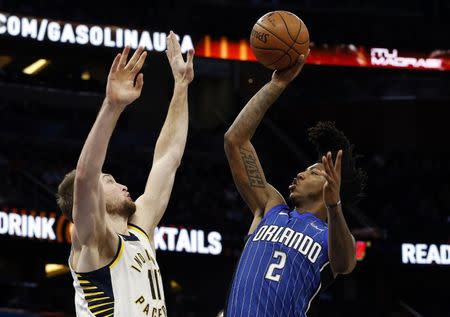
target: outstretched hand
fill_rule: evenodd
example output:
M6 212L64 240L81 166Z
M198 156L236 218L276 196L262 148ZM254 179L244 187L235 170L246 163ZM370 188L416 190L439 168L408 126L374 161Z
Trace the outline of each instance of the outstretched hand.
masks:
M331 153L332 152L328 152L326 156L322 156L322 163L325 170L322 174L326 179L323 189L323 197L324 201L327 206L333 206L337 204L340 200L341 171L341 166L343 151L339 150L337 154L336 159L334 165Z
M128 62L127 61L130 47L126 46L121 54L119 53L114 60L109 73L106 91L106 97L112 106L123 109L137 99L141 93L143 85L143 74L138 72L140 72L145 61L147 54L142 46L138 48Z
M298 76L302 69L305 63L305 61L309 54L310 50L308 48L308 53L306 56L302 54L294 65L289 68L282 70L275 70L272 76L272 82L273 82L278 85L281 86L285 87L286 86Z
M175 82L183 84L188 84L193 81L194 75L193 64L194 50L190 49L187 54L187 61L185 62L182 56L181 51L180 45L174 33L171 30L166 40L167 46L166 54L171 67Z

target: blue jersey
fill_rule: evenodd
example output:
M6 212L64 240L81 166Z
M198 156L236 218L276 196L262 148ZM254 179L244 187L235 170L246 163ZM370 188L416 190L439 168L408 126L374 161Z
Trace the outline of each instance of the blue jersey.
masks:
M238 264L227 301L226 312L227 317L294 317L306 316L312 300L317 294L321 288L321 271L328 266L328 225L311 213L300 213L284 205L278 205L269 210L247 242Z

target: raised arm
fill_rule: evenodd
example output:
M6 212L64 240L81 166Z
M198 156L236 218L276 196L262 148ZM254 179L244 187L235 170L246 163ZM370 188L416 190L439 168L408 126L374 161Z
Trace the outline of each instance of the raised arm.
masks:
M346 274L351 273L356 265L356 252L355 241L347 225L344 217L340 200L341 168L341 164L343 152L339 151L336 158L336 162L334 165L330 151L326 156L321 157L325 170L323 174L326 179L323 192L324 194L324 202L327 208L328 228L328 254L331 268L335 274Z
M155 228L158 224L166 209L170 197L174 182L176 172L180 164L184 151L187 137L188 125L188 86L194 77L193 64L194 51L190 50L187 55L187 63L183 59L180 46L172 30L167 38L167 49L166 53L171 67L174 78L174 89L172 98L165 121L157 141L155 148L152 167L146 184L144 192L136 201L137 211L130 220L130 222L139 226L146 231L151 238Z
M117 55L111 67L108 79L105 99L84 145L77 164L74 185L74 194L73 217L76 233L81 246L96 246L105 237L107 230L105 218L106 212L102 186L100 180L101 172L110 138L120 115L127 106L140 96L143 83L143 74L138 74L144 62L146 55L142 48L138 49L127 64L127 58L130 47L126 47L122 53Z
M255 217L254 225L256 220L262 217L269 209L278 204L285 203L284 199L273 186L267 183L264 173L255 150L250 141L258 126L269 107L275 102L288 85L300 72L303 66L304 57L302 56L298 63L291 68L281 72L275 71L270 82L260 89L250 100L240 113L226 133L224 145L226 154L236 186L242 197L253 213Z

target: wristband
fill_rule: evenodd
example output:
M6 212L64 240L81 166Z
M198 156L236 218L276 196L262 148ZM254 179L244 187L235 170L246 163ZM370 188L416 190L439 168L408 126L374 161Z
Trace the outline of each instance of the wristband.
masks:
M333 209L341 205L341 201L339 200L336 204L332 205L326 205L326 208L329 209Z

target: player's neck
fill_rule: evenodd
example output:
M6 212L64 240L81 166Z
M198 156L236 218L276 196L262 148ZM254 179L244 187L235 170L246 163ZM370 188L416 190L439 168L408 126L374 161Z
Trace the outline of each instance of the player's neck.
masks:
M127 221L129 220L120 215L116 214L109 214L109 222L114 232L125 235L128 235L128 224Z
M327 218L327 212L324 203L321 201L311 201L307 202L303 202L297 206L295 206L295 209L300 213L308 212L313 214L320 219L326 222Z

